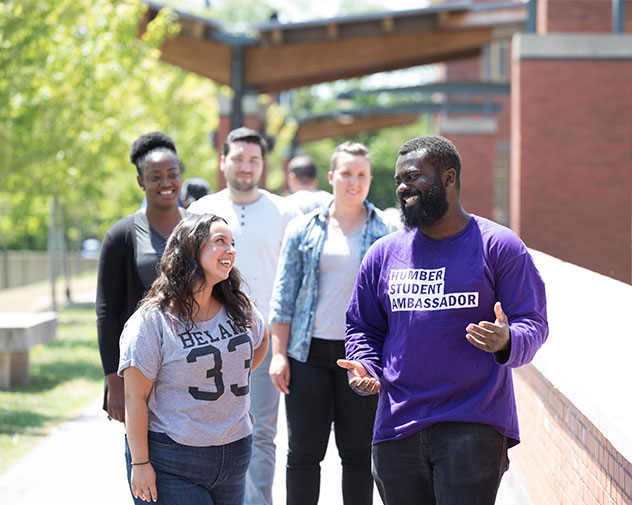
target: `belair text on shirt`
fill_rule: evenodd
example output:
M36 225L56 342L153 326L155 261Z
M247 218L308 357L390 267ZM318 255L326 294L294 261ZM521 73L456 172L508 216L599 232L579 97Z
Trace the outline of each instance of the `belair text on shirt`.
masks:
M185 349L197 346L207 345L213 343L233 337L240 337L246 334L244 329L237 326L231 319L227 319L229 329L220 323L217 325L218 333L213 335L207 331L195 331L180 333L178 335L182 342L182 348Z
M392 311L420 311L470 308L478 306L479 292L444 293L446 269L444 267L436 269L394 269L389 271L388 292Z

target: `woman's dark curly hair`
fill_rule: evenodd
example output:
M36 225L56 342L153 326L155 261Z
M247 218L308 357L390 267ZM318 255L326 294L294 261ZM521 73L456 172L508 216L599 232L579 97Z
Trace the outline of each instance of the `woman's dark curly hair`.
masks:
M166 152L174 156L178 163L181 172L184 172L184 165L179 159L174 141L169 135L159 131L153 131L140 136L133 144L130 151L130 160L136 167L138 175L142 177L147 160L152 153L156 152Z
M206 284L205 274L199 262L199 257L201 249L208 239L212 222L219 220L226 222L223 218L212 214L187 216L174 229L167 242L159 267L159 274L141 304L157 307L165 313L175 327L184 322L186 331L190 331L194 326L193 318L200 307L194 298L195 294L203 290ZM228 278L213 286L213 296L224 306L229 317L241 328L252 327L253 309L251 301L241 289L242 279L237 269L233 267Z

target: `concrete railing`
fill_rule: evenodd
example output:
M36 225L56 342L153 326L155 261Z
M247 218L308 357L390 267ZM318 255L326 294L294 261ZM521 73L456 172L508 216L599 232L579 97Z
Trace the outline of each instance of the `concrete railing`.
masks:
M510 457L520 481L533 504L632 504L632 347L632 286L568 263L536 251L531 252L546 283L550 332L548 340L536 355L533 363L514 372L514 377L520 422L522 443L510 451Z
M14 251L0 250L0 289L5 289L22 286L49 279L49 260L48 253L44 251ZM75 276L87 271L95 270L97 265L97 259L89 259L83 258L79 252L70 252L68 255L68 265L71 276ZM62 271L61 261L58 257L56 264L56 271L59 276Z
M53 340L56 336L58 320L56 312L0 312L0 389L8 389L13 385L28 383L30 378L29 355L30 349L37 345Z

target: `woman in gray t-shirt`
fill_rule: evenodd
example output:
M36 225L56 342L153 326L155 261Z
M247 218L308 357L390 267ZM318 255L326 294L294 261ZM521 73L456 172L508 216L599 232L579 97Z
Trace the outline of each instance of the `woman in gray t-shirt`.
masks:
M118 374L124 377L126 412L126 454L130 487L136 503L160 499L163 504L195 503L221 505L242 505L246 471L250 460L252 424L249 390L251 372L263 359L267 350L267 333L263 318L241 289L241 276L233 267L236 255L231 231L224 220L217 216L206 214L186 218L177 225L169 239L161 261L159 275L139 308L127 322L122 334Z

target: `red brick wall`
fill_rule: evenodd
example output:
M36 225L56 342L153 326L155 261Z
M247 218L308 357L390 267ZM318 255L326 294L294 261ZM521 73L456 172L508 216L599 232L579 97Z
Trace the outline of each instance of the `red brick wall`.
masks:
M538 0L537 25L538 34L569 32L585 32L612 33L613 29L612 20L612 0ZM632 0L625 0L624 10L625 16L624 29L628 34L632 29Z
M447 64L446 67L447 80L451 81L468 80L479 80L481 77L481 59L478 57L474 58L470 58L461 60L453 61Z
M617 505L632 504L632 465L608 442L600 431L532 365L528 365L514 371L514 383L517 402L522 443L509 451L511 463L531 501L536 505Z
M510 139L509 121L510 117L510 103L509 96L501 95L491 97L493 102L501 104L503 108L501 112L492 116L497 122L497 132L493 134L451 134L445 135L456 144L463 159L463 171L461 177L461 201L466 211L491 219L495 218L493 210L495 201L494 168L494 159L498 143L508 144ZM482 79L482 66L481 57L467 59L451 62L445 65L445 73L449 81L468 80L478 81ZM467 99L475 102L482 102L489 97L475 95ZM456 96L450 96L450 100L458 101L462 97Z
M462 159L461 184L461 203L466 211L489 219L493 219L494 191L494 160L495 136L487 134L446 134L445 136L453 142L459 151Z
M512 83L512 226L530 247L628 283L632 282L631 264L632 190L632 60L552 60L522 60L514 63Z

